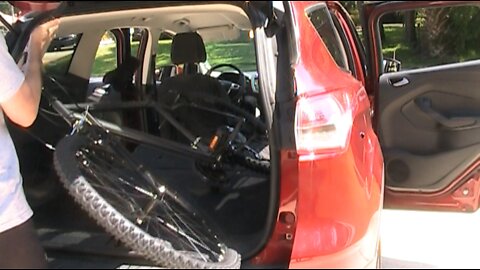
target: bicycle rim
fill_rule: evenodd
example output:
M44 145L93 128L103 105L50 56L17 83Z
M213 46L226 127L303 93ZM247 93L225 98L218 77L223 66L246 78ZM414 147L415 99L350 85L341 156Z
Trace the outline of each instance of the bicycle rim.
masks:
M125 154L123 146L115 142L105 142L93 141L81 135L78 134L64 138L58 145L55 154L55 167L66 187L74 197L93 218L117 238L134 250L157 263L163 266L189 268L238 268L240 264L240 256L234 251L221 244L210 227L191 205L171 190L157 178L145 171L141 164L137 163Z

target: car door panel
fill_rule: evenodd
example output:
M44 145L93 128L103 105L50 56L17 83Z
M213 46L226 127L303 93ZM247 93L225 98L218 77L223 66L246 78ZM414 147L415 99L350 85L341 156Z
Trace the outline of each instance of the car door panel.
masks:
M395 190L406 190L404 189L426 192L434 192L439 191L445 188L455 180L464 170L468 166L473 165L480 156L480 146L476 146L431 155L419 155L400 150L384 150L383 153L385 158L386 170L386 179L388 187Z
M422 38L432 29L431 25L419 23L406 25L405 16L409 15L425 18L426 14L442 14L455 11L453 19L457 14L462 22L475 18L461 15L467 10L476 14L479 10L475 1L379 1L360 4L360 16L367 55L365 63L367 70L366 88L373 100L373 123L381 143L385 161L385 207L390 208L461 211L475 212L479 207L480 191L480 156L480 89L478 89L480 65L473 42L469 48L468 56L455 55L460 46L456 46L455 50L445 51L438 55L427 49L435 47L425 47ZM388 57L401 64L404 70L388 68ZM444 32L437 32L439 39L444 36ZM429 12L432 8L440 12ZM412 37L411 33L416 33L416 39ZM450 20L447 15L442 21ZM381 21L384 17L391 21Z
M393 189L411 189L424 192L434 192L444 189L479 158L480 146L480 80L480 61L476 61L466 64L456 64L390 74L383 74L380 78L379 105L379 137L383 147L386 166L386 180L387 186Z

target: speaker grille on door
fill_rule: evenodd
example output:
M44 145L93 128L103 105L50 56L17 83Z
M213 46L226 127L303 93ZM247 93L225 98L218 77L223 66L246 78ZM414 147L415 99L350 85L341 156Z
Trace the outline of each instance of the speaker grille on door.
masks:
M403 160L399 159L393 159L387 163L387 180L394 181L398 183L402 183L406 181L410 176L410 170L408 166Z

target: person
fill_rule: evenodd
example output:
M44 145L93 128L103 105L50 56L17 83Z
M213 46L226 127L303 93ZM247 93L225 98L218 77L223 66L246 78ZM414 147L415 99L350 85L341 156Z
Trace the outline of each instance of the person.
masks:
M26 200L23 190L17 155L13 143L6 126L4 117L8 117L12 122L22 127L29 127L36 118L40 101L42 81L41 76L42 61L43 55L54 36L59 24L58 19L54 19L37 27L30 36L25 65L20 68L9 54L4 36L0 34L0 268L47 268L46 258L33 225L32 218L33 213Z

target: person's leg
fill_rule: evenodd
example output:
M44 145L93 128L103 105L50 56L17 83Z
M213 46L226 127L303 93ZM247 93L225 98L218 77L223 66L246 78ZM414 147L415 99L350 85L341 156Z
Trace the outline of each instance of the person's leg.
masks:
M34 228L32 220L30 219L24 223L7 231L0 233L0 268L19 269L46 268L48 267L43 249L40 244L38 237Z

